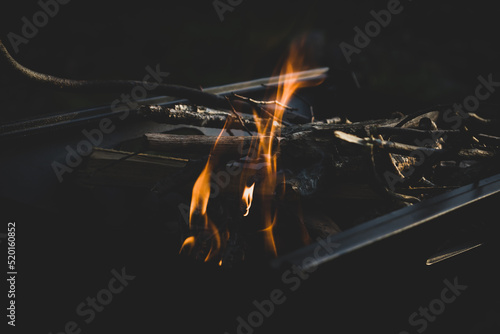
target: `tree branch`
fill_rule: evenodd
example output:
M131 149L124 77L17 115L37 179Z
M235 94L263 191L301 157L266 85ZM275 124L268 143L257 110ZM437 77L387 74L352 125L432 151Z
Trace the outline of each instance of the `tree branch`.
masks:
M3 63L24 79L31 81L35 83L57 89L73 92L88 92L92 93L113 92L124 92L132 90L135 86L144 86L147 82L131 80L76 80L58 77L34 71L20 64L13 58L0 39L0 62ZM150 94L164 95L187 99L193 103L213 108L226 109L230 111L231 107L225 97L201 91L193 88L177 85L159 83L156 87L151 89ZM239 101L237 108L241 111L251 113L252 106L244 101Z

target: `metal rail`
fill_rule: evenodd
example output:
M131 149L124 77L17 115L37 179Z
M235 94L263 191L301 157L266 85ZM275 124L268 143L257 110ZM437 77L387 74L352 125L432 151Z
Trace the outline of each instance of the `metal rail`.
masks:
M113 109L109 106L102 106L83 110L32 118L27 120L17 121L0 126L0 139L25 136L59 130L60 129L87 124L105 117L113 119L119 117L127 109L118 107ZM290 75L283 77L275 76L238 83L219 86L208 88L203 91L219 95L228 95L232 93L247 93L269 87L274 87L285 82ZM176 104L188 103L187 99L180 99L164 96L159 96L136 101L137 103L147 105L155 105L172 106ZM320 68L290 74L298 77L300 81L318 80L326 78L329 68ZM136 111L130 109L130 116L134 115Z
M272 261L271 266L275 268L279 268L284 265L296 265L308 270L331 261L344 255L387 238L391 237L404 231L425 223L450 212L500 192L500 173L474 183L456 189L408 207L403 208L364 223L328 238L329 243L337 245L330 254L319 256L315 250L322 245L318 242L314 243Z

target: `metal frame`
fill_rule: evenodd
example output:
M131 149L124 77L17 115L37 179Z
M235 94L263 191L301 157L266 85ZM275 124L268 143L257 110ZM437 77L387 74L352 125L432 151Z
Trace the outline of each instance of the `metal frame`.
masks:
M275 268L279 268L285 265L296 265L301 267L306 271L331 261L344 255L400 233L430 221L445 214L500 192L500 173L471 184L467 185L416 204L392 212L364 223L328 238L329 243L336 246L330 254L319 256L313 251L322 245L316 242L272 261L271 266Z
M104 117L113 118L120 116L126 109L118 107L112 110L110 106L102 106L84 110L38 117L26 120L17 121L4 125L0 125L0 139L13 137L28 136L34 134L45 133L49 131L56 131L60 129L84 125ZM287 77L274 76L244 82L213 87L203 90L209 93L221 95L228 95L232 93L247 93L268 87L274 87L287 81ZM302 81L325 79L327 75L328 68L319 68L290 74ZM145 104L166 106L185 103L189 102L186 100L163 96L144 99L136 102Z

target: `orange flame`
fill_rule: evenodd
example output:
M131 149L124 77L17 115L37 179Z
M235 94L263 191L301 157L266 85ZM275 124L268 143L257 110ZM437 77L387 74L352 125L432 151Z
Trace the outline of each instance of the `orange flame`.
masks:
M258 185L262 188L262 194L273 195L277 185L277 156L273 154L273 148L274 138L280 137L280 127L286 107L295 93L298 89L310 84L299 80L299 72L307 69L304 64L304 55L300 52L303 41L292 44L288 56L281 69L279 79L279 85L274 99L276 103L271 113L274 117L266 119L261 119L257 123L257 128L259 135L257 150L258 154L265 158L265 173L262 184ZM276 256L277 252L273 231L277 218L277 211L273 209L268 201L264 201L263 205L265 225L263 231L267 249Z
M210 221L208 223L209 231L210 229L211 233L210 237L212 241L211 247L204 261L206 262L215 257L219 250L220 250L221 244L221 240L219 232L215 224Z
M295 43L291 46L289 54L280 71L278 88L275 96L272 100L276 101L272 110L266 110L272 117L265 117L255 114L255 121L258 134L257 139L252 145L252 156L247 157L249 162L256 157L264 164L263 173L257 185L258 193L264 196L273 196L278 182L277 177L277 156L273 154L275 138L280 136L281 123L287 106L296 90L310 84L299 80L300 75L296 73L307 69L304 65L304 58L300 51L303 43ZM193 186L189 218L189 227L191 228L195 218L201 218L204 231L210 233L210 249L205 258L205 262L216 258L223 242L222 237L217 227L207 216L207 208L210 196L210 180L215 164L213 157L214 150L228 123L226 122L216 141L205 167ZM277 220L277 211L270 200L263 200L261 205L264 224L263 232L266 247L270 253L277 257L277 250L273 233L273 229ZM256 186L255 181L250 187L246 186L250 173L244 171L241 176L240 181L243 186L242 201L246 206L245 216L247 216L251 207ZM183 242L181 251L186 247L193 248L197 239L190 237ZM218 264L222 265L221 259Z
M180 249L179 254L183 252L184 248L189 247L189 248L191 251L195 244L195 238L194 236L190 236L185 239Z
M216 140L214 146L211 153L208 158L207 162L203 170L197 179L193 187L190 207L189 222L190 228L192 222L194 213L198 211L199 215L204 218L205 222L205 227L208 227L208 221L206 215L207 208L210 195L210 180L211 174L213 170L213 161L212 163L213 156L212 154L214 149L217 145L225 130L227 123L227 121Z
M251 187L245 186L245 187L242 198L246 206L246 211L243 216L247 216L249 213L250 208L252 204L253 199L253 195L255 184L254 182Z
M205 166L196 181L193 187L189 215L189 228L191 228L195 217L195 213L202 219L203 227L206 231L211 232L210 238L212 239L210 250L205 258L205 262L208 261L215 256L219 250L221 245L221 239L216 225L210 221L207 215L207 209L211 191L210 190L210 180L213 169L214 162L213 161L213 152L226 128L227 122L226 123L216 139L214 146ZM189 237L194 239L189 241L189 244L194 243L195 239L194 237Z
M195 183L192 191L192 195L190 207L189 221L189 225L190 229L193 218L194 213L197 211L201 217L206 217L206 212L210 195L210 178L212 169L210 158Z

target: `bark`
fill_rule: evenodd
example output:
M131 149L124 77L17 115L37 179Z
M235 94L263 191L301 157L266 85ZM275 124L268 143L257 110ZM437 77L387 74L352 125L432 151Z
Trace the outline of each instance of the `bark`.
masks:
M240 154L240 156L244 156L249 150L252 143L257 141L259 137L253 136L222 136L217 140L218 137L214 136L190 135L182 135L160 134L150 133L145 135L145 139L150 150L162 152L184 152L206 154L212 152L216 154Z

